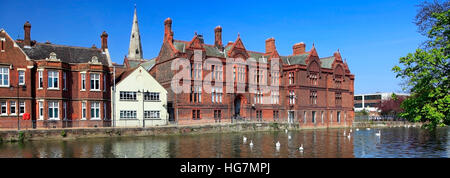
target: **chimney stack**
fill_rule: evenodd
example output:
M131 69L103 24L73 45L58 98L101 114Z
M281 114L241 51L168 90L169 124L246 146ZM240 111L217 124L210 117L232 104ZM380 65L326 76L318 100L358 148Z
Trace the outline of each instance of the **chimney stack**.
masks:
M222 37L222 28L221 26L217 26L214 30L215 34L215 45L218 49L222 49L223 48Z
M26 46L30 47L31 45L31 39L30 34L31 28L31 24L27 21L24 25L24 33L25 31L24 39L24 46Z
M302 43L298 43L293 46L293 55L297 55L304 54L305 52L305 43L301 42Z
M265 42L266 54L268 54L273 53L276 49L275 43L275 39L273 37L268 39Z
M106 51L104 50L108 48L107 40L108 38L108 33L107 35L106 31L104 31L101 36L101 45L102 51Z
M172 24L172 20L169 18L167 18L164 22L164 28L165 26L164 33L164 39L167 40L172 40L172 37L173 33L171 29Z

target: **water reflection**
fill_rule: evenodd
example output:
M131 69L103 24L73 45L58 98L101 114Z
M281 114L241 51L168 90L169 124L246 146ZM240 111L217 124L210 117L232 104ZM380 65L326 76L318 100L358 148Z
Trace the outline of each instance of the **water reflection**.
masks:
M258 158L332 158L377 157L448 157L450 153L449 129L440 129L435 134L431 134L418 128L397 128L375 129L367 130L362 128L358 131L346 129L313 130L280 132L256 132L238 133L171 136L133 137L84 139L65 141L35 141L23 143L6 143L0 144L0 157L23 157L27 158L36 157L41 158L45 157L54 158L66 157L87 158L91 157L96 158L168 158L172 157L181 158L245 158L249 157ZM300 144L303 144L303 151L299 151ZM274 145L280 141L279 149ZM374 135L380 130L381 136ZM247 137L246 144L243 140L243 136ZM253 146L249 146L252 141Z

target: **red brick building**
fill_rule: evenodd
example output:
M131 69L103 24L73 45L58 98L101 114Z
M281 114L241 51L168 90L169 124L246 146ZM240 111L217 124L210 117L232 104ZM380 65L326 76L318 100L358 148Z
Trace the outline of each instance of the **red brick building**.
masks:
M50 42L42 43L31 40L31 24L27 22L24 26L24 39L13 40L2 28L0 34L1 47L0 58L1 81L0 90L0 102L2 106L0 117L0 128L17 128L17 119L22 117L23 113L30 113L32 121L22 121L21 126L31 128L91 127L101 127L110 125L111 103L111 71L112 63L109 55L107 43L108 33L101 34L101 48L96 48L95 45L90 48L51 44Z
M247 50L240 36L233 42L223 45L222 40L222 28L219 26L214 29L215 37L215 44L205 44L202 35L195 34L191 41L175 40L172 28L172 20L169 18L164 21L164 40L159 54L155 59L155 65L151 68L150 72L168 92L168 104L170 116L170 120L179 124L194 124L220 122L230 122L231 118L258 121L287 121L310 127L322 127L351 126L354 117L353 107L354 75L350 73L348 66L342 59L339 50L331 56L320 58L313 43L311 51L306 51L306 45L302 43L294 44L292 55L282 56L277 52L274 38L267 39L265 43L266 52L256 52ZM178 58L187 59L190 63L190 91L177 94L171 89L173 77L183 69L171 70L172 64ZM209 80L213 83L222 83L222 87L214 88L213 92L205 92L205 88L195 82ZM233 64L231 69L226 67L227 58L241 59L246 65ZM217 58L218 62L202 66L208 58ZM202 61L194 61L196 51L200 57ZM244 92L235 92L239 86ZM224 82L232 77L233 83ZM263 92L264 88L271 89ZM280 65L276 65L277 58Z

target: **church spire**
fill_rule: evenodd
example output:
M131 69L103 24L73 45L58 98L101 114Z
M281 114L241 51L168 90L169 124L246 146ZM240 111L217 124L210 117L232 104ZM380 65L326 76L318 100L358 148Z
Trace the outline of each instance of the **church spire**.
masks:
M138 25L137 15L136 4L135 6L132 29L131 34L129 46L128 57L128 59L133 60L139 60L143 59L143 54L142 47L141 43L139 30Z

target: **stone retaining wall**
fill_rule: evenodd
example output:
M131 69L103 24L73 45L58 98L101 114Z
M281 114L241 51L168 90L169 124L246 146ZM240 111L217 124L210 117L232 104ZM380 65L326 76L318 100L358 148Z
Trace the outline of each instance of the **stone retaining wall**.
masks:
M265 131L277 131L287 129L291 130L314 129L325 129L330 127L300 127L301 126L298 124L278 123L270 122L265 122L261 123L231 123L215 124L199 125L179 126L175 125L143 128L78 128L56 129L47 129L25 130L18 131L16 130L0 130L0 142L10 142L36 140L58 140L82 138L103 137L113 137L136 136L168 135L189 134L213 133L224 132L242 132ZM364 123L354 123L352 127L387 127L395 125L404 125L404 122L396 122L372 123L366 122ZM342 126L331 127L331 128L345 128Z

